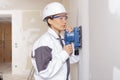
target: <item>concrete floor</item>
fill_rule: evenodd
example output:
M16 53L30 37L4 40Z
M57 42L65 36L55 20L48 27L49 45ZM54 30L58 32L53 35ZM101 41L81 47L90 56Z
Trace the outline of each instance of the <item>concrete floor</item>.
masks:
M27 80L27 77L29 76L21 75L12 75L11 72L12 74L11 69L11 64L9 63L5 63L7 64L0 64L0 72L2 72L3 76L3 80Z

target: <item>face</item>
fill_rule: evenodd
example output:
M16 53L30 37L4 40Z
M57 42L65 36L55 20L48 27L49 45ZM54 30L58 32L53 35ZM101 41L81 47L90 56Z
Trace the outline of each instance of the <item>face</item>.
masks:
M52 29L58 33L59 35L60 32L65 30L67 21L67 14L65 13L60 13L62 14L58 14L54 16L52 20L50 18L49 20L51 21L47 21L50 23Z

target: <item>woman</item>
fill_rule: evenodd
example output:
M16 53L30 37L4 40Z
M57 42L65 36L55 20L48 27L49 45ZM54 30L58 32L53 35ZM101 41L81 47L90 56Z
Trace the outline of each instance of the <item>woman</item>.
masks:
M72 28L70 27L66 27L67 21L67 13L63 5L57 2L52 2L45 6L44 10L43 11L43 21L47 22L48 26L48 31L39 38L35 43L33 47L32 54L32 62L35 69L35 75L34 73L35 80L70 80L69 71L70 73L70 64L68 63L74 63L79 61L79 56L75 56L73 53L73 49L74 51L72 44L64 45L63 37L62 39L61 36L62 36L61 33L62 31L67 30L71 32L72 30Z

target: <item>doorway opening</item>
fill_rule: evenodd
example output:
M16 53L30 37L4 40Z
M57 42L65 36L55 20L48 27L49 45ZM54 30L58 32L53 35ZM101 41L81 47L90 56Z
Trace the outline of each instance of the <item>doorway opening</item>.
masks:
M12 66L11 68L12 60L12 22L11 24L12 20L11 15L0 15L0 72L5 73L6 73L10 72L11 74Z

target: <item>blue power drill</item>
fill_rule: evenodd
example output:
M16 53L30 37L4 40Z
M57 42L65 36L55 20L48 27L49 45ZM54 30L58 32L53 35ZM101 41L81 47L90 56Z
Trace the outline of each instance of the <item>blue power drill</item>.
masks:
M82 27L81 26L79 27L74 27L73 31L71 32L69 32L65 31L64 38L65 43L66 45L69 44L73 43L74 44L75 54L75 55L79 55L79 48L83 47L82 46Z

